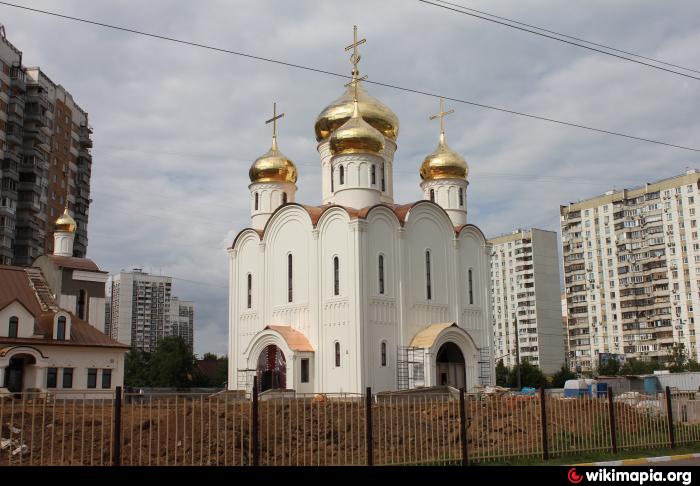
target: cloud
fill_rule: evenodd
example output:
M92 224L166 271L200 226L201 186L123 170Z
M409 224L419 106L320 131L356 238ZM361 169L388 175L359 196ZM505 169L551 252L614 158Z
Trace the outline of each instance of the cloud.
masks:
M343 91L343 80L257 61L26 12L4 6L0 10L9 39L23 51L26 65L40 65L52 79L64 85L90 116L95 139L88 254L111 272L136 266L175 276L174 293L196 303L195 352L226 353L227 317L227 248L238 230L248 225L247 171L251 162L270 147L270 131L264 124L275 100L287 115L280 124L280 147L299 166L298 201L315 204L320 202L320 173L313 128L316 115ZM351 40L353 23L367 39L360 68L374 80L681 144L698 146L700 82L612 58L416 2L403 0L342 2L338 1L144 1L36 0L27 5L342 73L349 73L348 55L343 49ZM470 165L469 218L491 236L524 225L557 230L559 204L670 176L698 165L698 154L532 120L458 103L447 103L458 111L447 120L448 143L463 154ZM470 6L691 67L700 59L700 2L621 1L557 2L550 0L493 2L464 0ZM438 127L427 118L438 109L436 99L371 85L369 90L398 114L401 126L395 165L395 196L400 203L420 198L418 166L436 144Z

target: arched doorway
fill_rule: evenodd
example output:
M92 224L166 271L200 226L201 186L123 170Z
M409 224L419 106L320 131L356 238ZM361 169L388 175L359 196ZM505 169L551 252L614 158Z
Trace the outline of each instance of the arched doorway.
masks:
M446 386L451 386L457 388L466 387L465 368L465 361L463 353L455 343L451 342L447 342L440 347L436 359L437 385Z
M257 366L258 387L260 392L272 389L286 389L286 360L282 351L276 345L272 344L265 347L259 356Z
M36 364L36 360L33 356L26 354L19 354L10 358L8 365L5 369L4 385L10 392L17 393L23 392L26 368L27 366Z

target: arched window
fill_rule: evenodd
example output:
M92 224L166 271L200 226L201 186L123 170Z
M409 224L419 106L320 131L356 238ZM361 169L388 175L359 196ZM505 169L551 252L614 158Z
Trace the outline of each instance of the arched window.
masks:
M56 339L59 340L65 340L66 338L66 318L62 316L58 318L57 325L57 335Z
M77 305L77 309L78 317L84 320L86 319L86 312L87 308L86 303L87 298L86 297L86 292L84 289L80 289L78 299Z
M373 165L371 167L371 184L374 185L376 184L376 167L377 166Z
M342 185L344 184L345 175L343 166L340 166L339 169L339 184Z
M291 253L288 256L288 302L293 302L293 257Z
M384 256L380 254L378 258L378 278L379 290L379 294L384 294L385 292L384 277Z
M249 273L247 276L247 308L250 309L252 308L252 274Z
M18 336L18 317L14 316L10 317L9 322L8 337L13 338L17 338Z
M282 195L282 203L283 205L287 203L287 196L286 192L283 192Z
M468 282L469 300L469 304L474 304L473 291L473 273L471 267L468 271Z
M381 349L380 347L381 353L381 366L386 368L387 364L387 348L386 343L384 340L381 344Z
M459 191L459 206L462 207L464 206L464 192L463 188L460 188Z
M335 342L335 365L336 367L340 367L341 357L340 347L340 343L339 342Z
M254 195L254 199L255 199L254 203L254 207L256 211L259 209L259 194L256 192Z
M435 194L433 189L431 189L430 192L430 201L434 202L435 200Z
M385 175L384 168L382 168L382 169L381 188L382 192L386 191L385 179Z
M339 271L339 259L336 255L333 260L334 272L334 295L338 296L340 294Z
M427 300L432 300L431 274L431 257L430 252L428 249L425 253L426 277L426 296Z
M334 169L332 165L331 168L331 192L334 192Z

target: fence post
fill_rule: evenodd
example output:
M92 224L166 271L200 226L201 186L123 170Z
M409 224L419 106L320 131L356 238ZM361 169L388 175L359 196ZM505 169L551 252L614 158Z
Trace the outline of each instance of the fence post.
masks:
M253 466L258 466L260 457L259 433L258 396L258 377L254 375L253 380L252 407L252 428L251 433L252 437L252 452L253 456L252 458Z
M615 417L615 413L612 388L608 385L607 394L610 426L611 442L612 452L617 454L617 439Z
M460 438L462 449L462 465L467 466L469 462L468 455L468 443L467 428L466 419L465 396L465 392L464 388L460 388Z
M367 387L366 390L366 452L367 456L366 458L368 467L373 465L373 436L372 413L372 396L371 387Z
M539 391L540 398L541 418L541 429L543 449L543 459L548 461L549 457L548 443L547 422L546 409L545 390L542 386Z
M672 401L670 387L666 386L665 390L667 411L668 423L669 433L670 447L675 450L675 433L673 420Z
M114 411L113 432L113 466L121 466L121 429L122 407L122 386L116 386L115 391Z

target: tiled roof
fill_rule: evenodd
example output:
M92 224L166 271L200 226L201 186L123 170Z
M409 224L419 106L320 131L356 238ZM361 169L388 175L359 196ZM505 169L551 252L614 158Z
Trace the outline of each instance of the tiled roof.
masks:
M51 255L46 255L55 265L62 268L100 272L101 271L95 262L89 259ZM101 273L107 273L106 271Z
M453 322L449 322L445 323L440 323L432 324L417 333L410 342L410 347L425 348L430 348L443 330L452 326L458 326Z
M314 352L313 347L304 334L294 329L290 326L276 325L269 325L264 328L273 330L280 334L292 351L307 352Z

